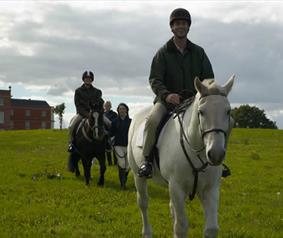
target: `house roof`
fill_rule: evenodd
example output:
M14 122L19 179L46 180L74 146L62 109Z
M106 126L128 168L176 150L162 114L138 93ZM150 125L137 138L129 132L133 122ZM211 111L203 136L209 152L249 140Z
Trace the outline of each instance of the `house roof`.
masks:
M48 103L45 101L38 100L34 100L28 99L29 100L23 99L11 99L11 102L12 106L27 107L32 107L36 108L36 107L40 108L44 107L48 108L50 107Z

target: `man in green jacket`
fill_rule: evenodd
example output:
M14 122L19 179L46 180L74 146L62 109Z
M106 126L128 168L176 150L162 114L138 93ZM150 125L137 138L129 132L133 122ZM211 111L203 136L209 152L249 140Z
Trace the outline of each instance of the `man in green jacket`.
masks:
M194 87L194 78L198 76L201 80L214 77L213 69L204 49L188 40L187 35L189 31L191 23L191 18L190 14L186 9L178 8L173 11L170 16L170 28L174 35L156 54L153 59L149 79L150 85L153 91L156 95L154 102L154 105L146 121L144 133L144 145L143 149L144 161L139 168L138 175L141 177L145 177L150 178L152 175L152 159L150 155L156 139L155 135L158 126L161 120L169 110L172 110L175 106L179 105L182 98L182 94L185 90L192 96L196 94L196 91Z

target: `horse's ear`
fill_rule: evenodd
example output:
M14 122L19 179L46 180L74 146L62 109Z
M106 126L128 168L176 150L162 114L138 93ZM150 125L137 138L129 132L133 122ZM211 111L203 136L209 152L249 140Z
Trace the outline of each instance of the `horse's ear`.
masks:
M231 90L235 79L235 75L233 74L225 84L224 86L223 84L223 88L225 91L226 95L228 95Z
M207 89L202 83L198 77L195 77L194 84L195 88L201 95L206 94L207 90Z

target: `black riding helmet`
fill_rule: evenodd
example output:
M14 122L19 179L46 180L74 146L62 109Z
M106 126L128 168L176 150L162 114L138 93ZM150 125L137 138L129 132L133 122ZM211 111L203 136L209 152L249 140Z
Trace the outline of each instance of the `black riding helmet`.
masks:
M89 77L93 80L92 81L94 80L94 75L92 71L85 71L82 76L82 79L84 82L84 78Z
M186 9L182 8L178 8L174 10L173 10L170 16L170 25L171 27L174 20L186 20L188 23L190 27L191 23L191 18L190 14Z

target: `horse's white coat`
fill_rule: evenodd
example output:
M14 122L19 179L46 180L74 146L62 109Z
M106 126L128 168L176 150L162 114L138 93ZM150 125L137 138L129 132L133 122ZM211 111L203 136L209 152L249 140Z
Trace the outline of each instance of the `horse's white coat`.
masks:
M185 146L191 160L197 169L202 165L197 156L215 166L208 166L204 172L200 172L197 188L197 194L203 206L205 215L205 223L204 236L208 238L213 238L217 237L218 229L218 223L217 219L220 181L222 170L221 164L225 158L226 147L229 134L232 127L230 119L230 105L226 97L232 88L234 77L233 75L223 87L217 85L214 80L207 80L200 82L197 78L195 81L195 87L198 92L193 102L188 108L185 113L183 123L184 131L189 141ZM174 225L173 229L174 238L183 238L187 237L188 227L188 221L185 212L185 202L188 196L192 193L194 180L193 171L185 156L180 144L180 125L177 118L170 118L163 130L158 141L158 146L160 158L160 172L155 162L153 168L153 180L164 184L164 179L168 182L168 186L170 195L170 208ZM144 237L152 237L152 232L147 213L148 202L147 187L147 182L145 178L141 178L137 176L138 167L143 159L142 154L142 150L138 145L139 129L150 109L146 108L134 116L131 124L129 132L128 157L130 166L134 173L135 183L137 190L137 201L141 211L143 226L142 233ZM217 131L209 131L212 129L221 129ZM202 148L205 148L200 152L195 152ZM223 132L227 134L226 138Z

